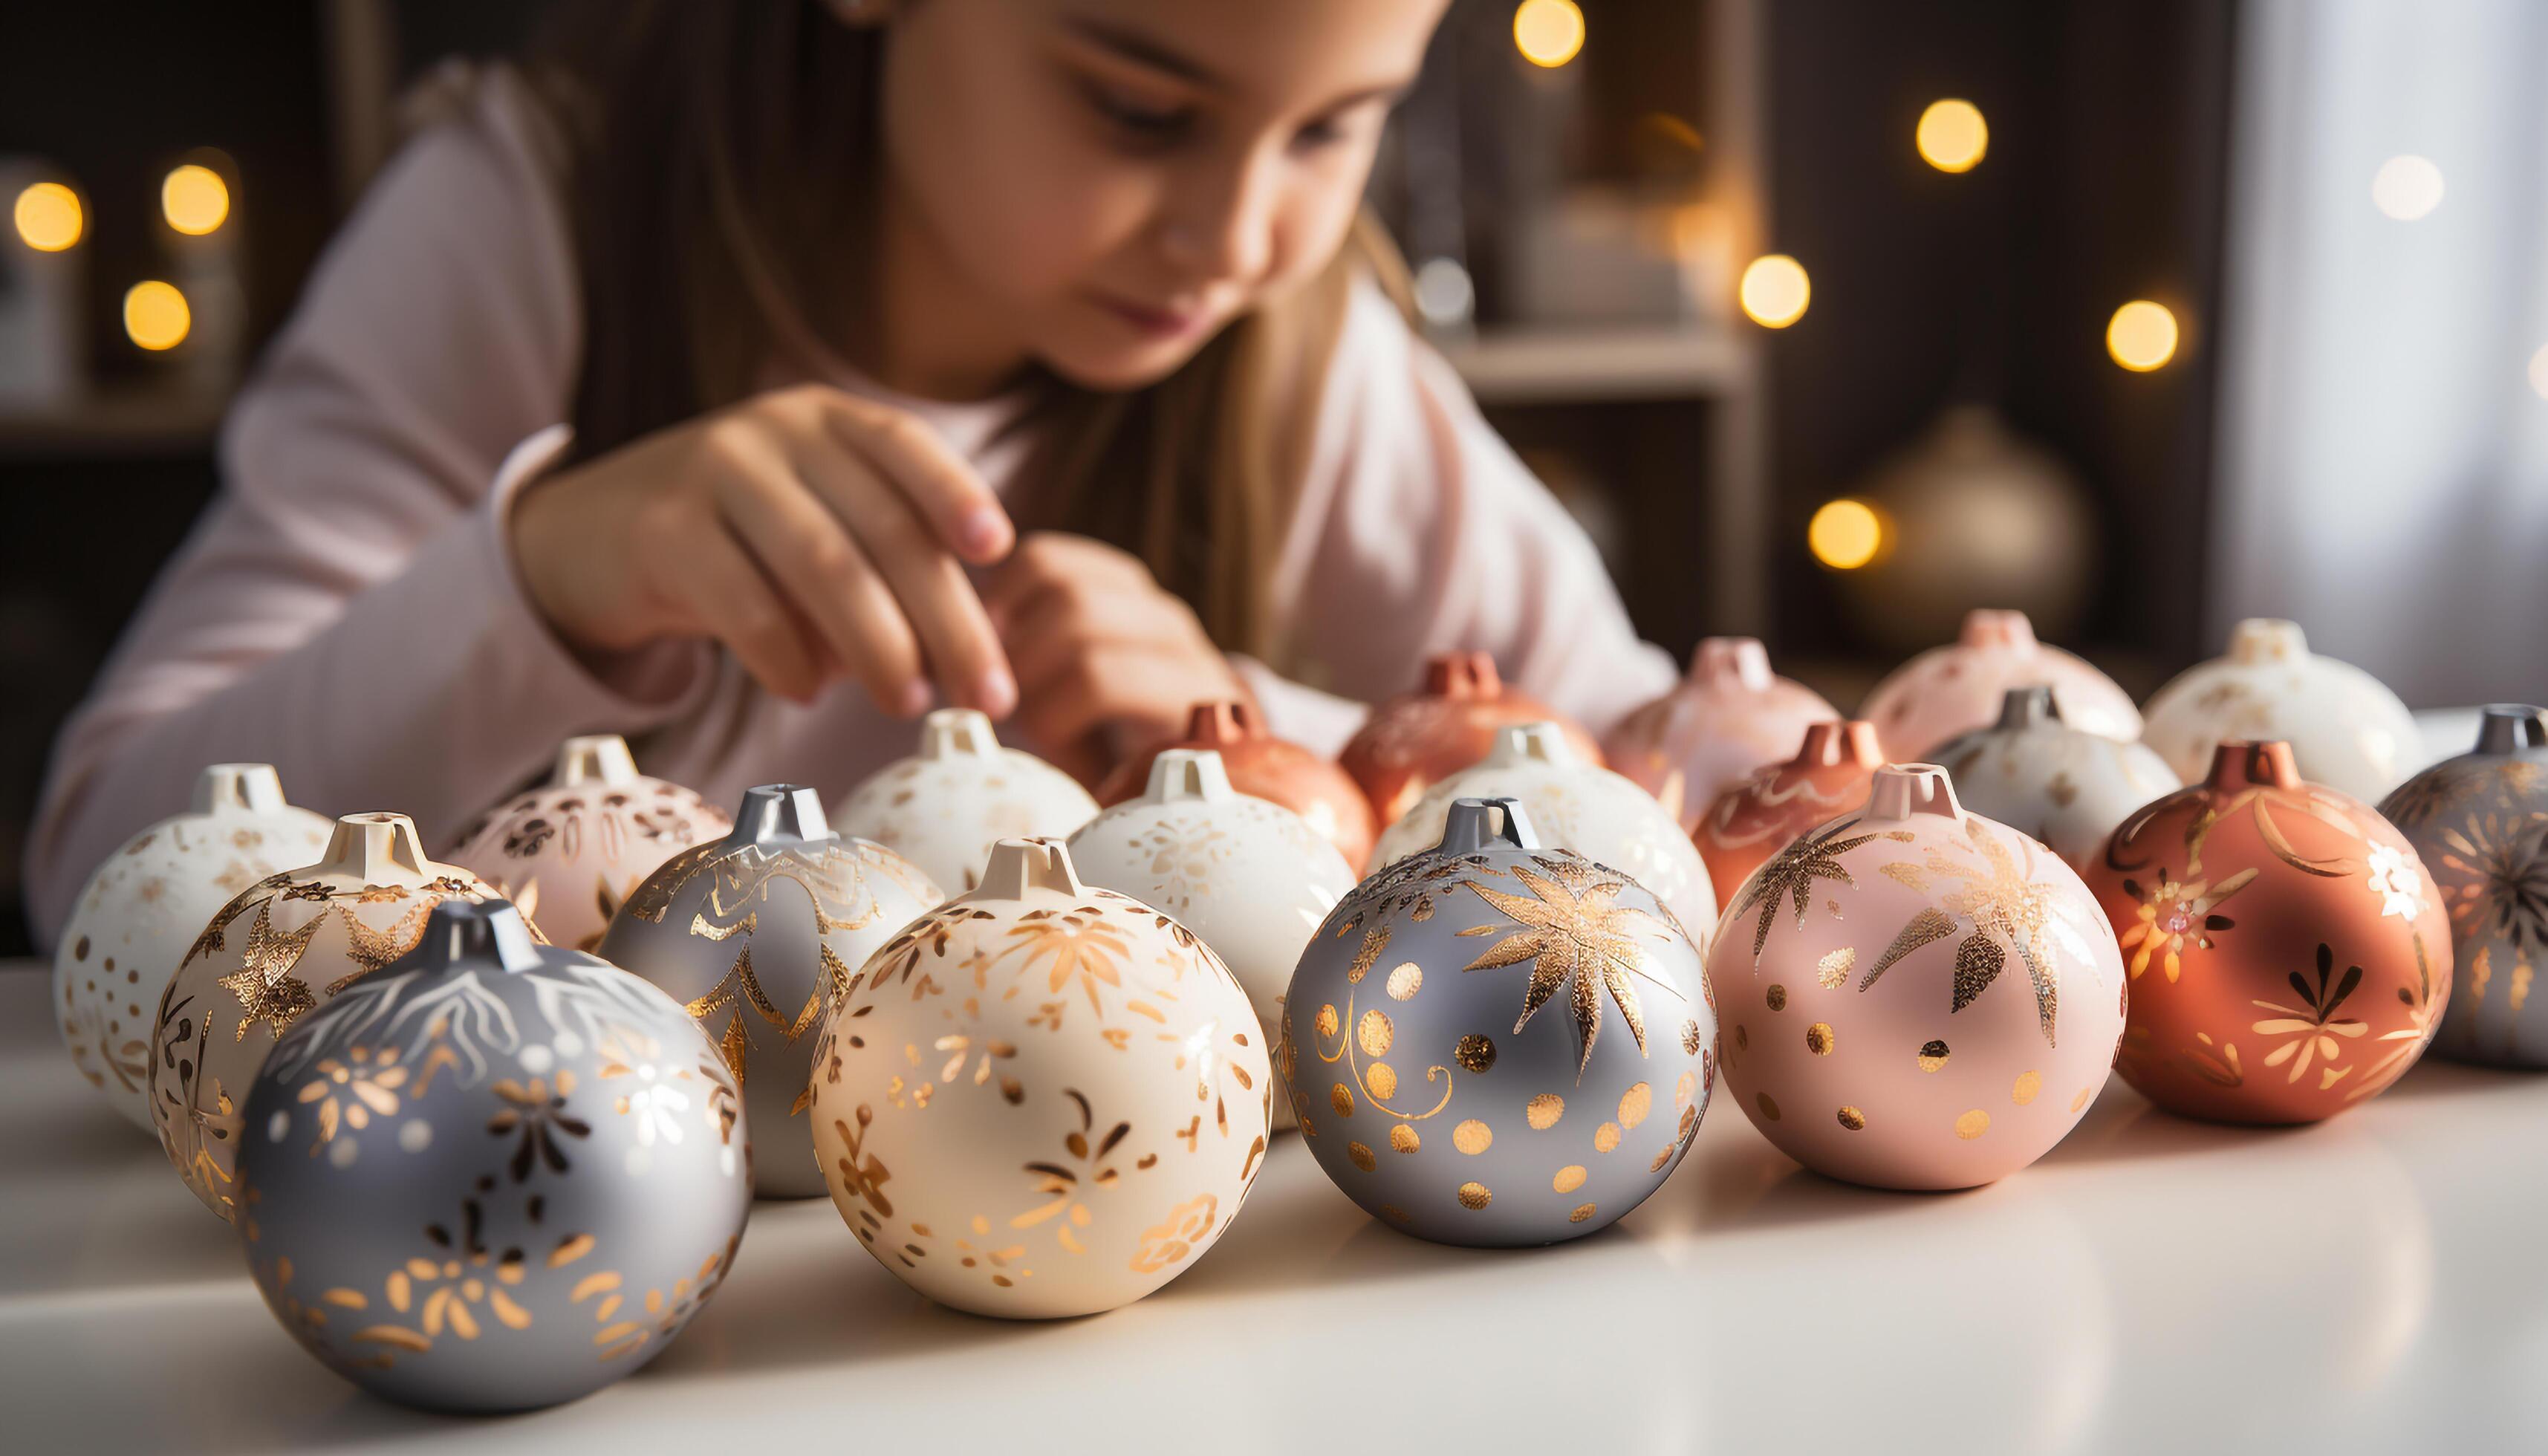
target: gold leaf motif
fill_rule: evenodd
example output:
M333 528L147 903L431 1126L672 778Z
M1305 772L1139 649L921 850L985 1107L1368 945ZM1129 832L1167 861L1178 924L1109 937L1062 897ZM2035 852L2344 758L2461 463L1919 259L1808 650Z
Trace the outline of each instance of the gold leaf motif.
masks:
M1817 960L1818 982L1825 989L1838 989L1845 981L1855 966L1856 952L1854 947L1842 947L1823 956Z

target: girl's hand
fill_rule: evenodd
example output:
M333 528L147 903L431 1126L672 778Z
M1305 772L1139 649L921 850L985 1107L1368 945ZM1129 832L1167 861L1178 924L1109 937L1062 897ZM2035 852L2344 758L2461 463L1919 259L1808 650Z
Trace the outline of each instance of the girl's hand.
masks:
M1021 691L1017 723L1039 751L1083 782L1094 783L1112 764L1115 733L1126 749L1178 737L1195 702L1248 697L1244 685L1184 601L1160 588L1140 560L1096 540L1064 532L1032 533L990 574L983 596L1018 675Z
M727 644L750 674L771 691L803 702L835 676L857 679L885 711L909 717L927 708L933 679L947 701L1005 716L1017 702L1016 677L963 565L999 562L1015 541L1014 527L987 485L926 426L906 413L818 385L776 390L647 436L525 489L513 506L509 535L525 592L561 638L586 655L604 656L667 638L710 638Z

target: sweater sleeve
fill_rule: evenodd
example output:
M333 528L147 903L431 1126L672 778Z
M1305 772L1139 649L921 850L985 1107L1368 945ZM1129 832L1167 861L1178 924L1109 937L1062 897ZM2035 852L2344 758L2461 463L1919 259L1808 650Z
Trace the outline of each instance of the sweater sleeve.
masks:
M1594 547L1578 524L1485 421L1453 368L1410 333L1396 309L1373 287L1357 289L1325 383L1309 467L1273 579L1286 682L1256 663L1243 665L1273 732L1331 752L1350 731L1335 698L1373 701L1415 687L1426 656L1450 650L1489 650L1504 678L1598 734L1675 682L1675 665L1661 649L1638 639Z
M28 856L30 907L41 937L51 938L89 869L135 829L185 807L196 771L210 761L274 762L293 801L328 814L386 808L410 814L437 841L537 767L566 732L642 727L666 719L706 676L704 655L683 643L651 650L601 682L554 638L515 583L502 518L514 485L555 452L580 339L566 228L538 155L530 99L499 72L465 115L418 137L386 169L321 262L295 314L232 408L221 440L222 491L154 588L55 745Z

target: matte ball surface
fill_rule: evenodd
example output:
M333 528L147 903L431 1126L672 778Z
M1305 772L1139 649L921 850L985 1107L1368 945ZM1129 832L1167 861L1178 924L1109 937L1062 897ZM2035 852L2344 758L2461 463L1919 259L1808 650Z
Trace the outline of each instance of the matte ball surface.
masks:
M1697 645L1684 681L1667 693L1633 712L1606 735L1602 751L1611 768L1642 786L1677 814L1685 830L1693 830L1716 797L1764 769L1791 758L1811 724L1839 717L1835 709L1811 688L1773 674L1764 645L1754 638L1706 638Z
M1110 806L1138 797L1144 789L1157 754L1170 749L1211 750L1221 754L1229 782L1238 792L1269 800L1294 811L1315 831L1331 844L1358 874L1368 860L1377 831L1370 804L1357 784L1337 765L1304 746L1270 736L1247 704L1233 701L1195 704L1183 738L1128 760L1109 775L1096 796L1101 805Z
M2149 748L2068 728L2049 688L2011 688L1997 723L1939 744L1927 757L1949 771L1963 806L2044 842L2075 870L2083 872L2096 861L2110 835L2134 810L2181 786L2178 776Z
M2290 621L2256 618L2234 626L2225 656L2187 669L2150 697L2143 740L2190 783L2208 773L2216 747L2229 740L2287 742L2302 777L2368 803L2388 793L2422 764L2421 737L2411 712L2395 693L2359 668L2310 652L2301 628Z
M1978 609L1967 614L1956 643L1922 652L1890 674L1870 691L1857 716L1874 724L1889 757L1900 759L1925 752L1952 737L1995 723L2008 688L2047 684L2054 690L2065 722L2072 728L2127 742L2141 737L2142 721L2129 694L2094 667L2062 649L2040 643L2024 612Z
M1190 1269L1235 1217L1268 1147L1269 1062L1247 995L1201 939L1154 907L1080 880L1063 846L1008 840L993 849L980 886L927 915L870 959L827 1015L810 1093L817 1149L833 1200L854 1232L883 1266L929 1298L976 1314L1029 1320L1094 1314L1135 1301Z
M130 1122L145 1132L153 1131L149 1095L151 1015L180 960L214 914L235 895L273 872L318 860L332 829L331 820L285 802L277 774L269 765L227 764L210 766L199 775L190 812L166 818L136 836L96 868L77 897L57 943L53 965L53 1005L58 1025L81 1075Z
M1341 753L1338 763L1362 788L1381 824L1395 823L1434 781L1477 763L1492 750L1502 728L1538 721L1558 721L1580 757L1596 766L1604 762L1596 742L1537 700L1503 682L1489 653L1439 654L1428 661L1421 689L1380 702Z
M975 886L991 846L1005 838L1065 838L1096 815L1098 802L1068 774L1031 754L1001 746L986 715L971 709L940 709L924 719L918 752L875 773L840 803L836 816L842 833L873 841L901 855L939 884L956 892Z
M1798 752L1789 762L1767 769L1717 796L1692 837L1721 898L1730 903L1746 879L1799 835L1865 803L1873 774L1883 763L1882 749L1870 725L1859 720L1819 722L1809 728Z
M1389 1226L1443 1243L1495 1246L1546 1244L1593 1232L1625 1215L1660 1187L1689 1146L1713 1088L1716 1016L1698 952L1653 895L1617 869L1540 843L1518 801L1463 799L1450 804L1440 844L1372 875L1336 908L1303 958L1286 1001L1285 1038L1278 1054L1305 1140L1326 1173L1349 1198Z
M815 789L778 783L746 790L731 836L678 856L645 881L613 920L598 954L664 989L686 1009L718 1048L751 1109L756 1136L755 1189L764 1197L809 1197L822 1192L822 1176L812 1162L805 1097L821 1011L870 954L943 897L930 878L891 850L830 830Z
M2069 1133L2106 1081L2124 1023L2124 971L2109 924L2078 875L2031 838L1959 806L1947 774L1931 765L1879 769L1863 811L1809 832L1755 873L1729 911L1709 966L1728 1028L1721 1043L1728 1088L1758 1129L1791 1158L1830 1176L1882 1187L1944 1190L1990 1182L2032 1164Z
M436 908L417 949L312 1014L278 1044L246 1098L238 1228L254 1281L285 1329L337 1374L390 1401L457 1412L518 1410L574 1400L625 1376L661 1352L723 1281L742 1233L751 1199L743 1113L718 1055L680 1006L643 981L587 955L538 945L512 906L452 901Z
M2116 926L2132 978L2130 1022L2117 1069L2137 1090L2170 1110L2229 1123L2310 1123L2343 1111L2391 1086L2420 1055L2436 1032L2453 983L2452 940L2438 891L2412 845L2387 821L2356 799L2301 778L2287 744L2222 744L2206 778L2142 808L2121 826L2088 879Z

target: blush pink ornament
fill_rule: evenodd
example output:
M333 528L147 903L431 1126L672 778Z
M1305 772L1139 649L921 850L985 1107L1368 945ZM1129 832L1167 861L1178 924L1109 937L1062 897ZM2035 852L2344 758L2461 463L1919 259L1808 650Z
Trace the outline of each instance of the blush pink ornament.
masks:
M1719 1002L1721 1062L1729 1090L1765 1136L1791 1157L1829 1176L1891 1189L1951 1189L1990 1182L2031 1164L2068 1134L2107 1079L2124 1028L2124 966L2108 920L2082 879L2042 844L1959 806L1945 771L1929 765L1893 765L1876 771L1866 808L1802 836L1746 882L1723 923L1707 968Z
M2039 642L2026 615L2020 611L1977 609L1967 613L1956 643L1922 652L1889 674L1869 692L1857 716L1874 724L1890 758L1925 757L1952 737L1995 724L2007 689L2041 684L2053 688L2063 722L2071 728L2122 741L2138 740L2143 723L2130 696L2106 675L2073 654Z
M1684 830L1694 830L1714 799L1767 766L1782 762L1795 753L1810 724L1839 717L1836 709L1808 687L1774 674L1762 642L1748 637L1710 637L1699 642L1683 682L1624 718L1602 743L1611 768L1645 788L1679 817Z

